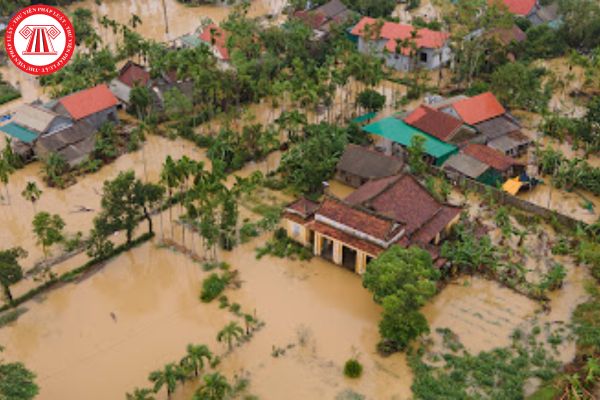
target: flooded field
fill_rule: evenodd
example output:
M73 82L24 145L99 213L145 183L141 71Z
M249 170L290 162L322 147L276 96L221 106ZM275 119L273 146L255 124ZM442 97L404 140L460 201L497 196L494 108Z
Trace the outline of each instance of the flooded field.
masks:
M31 224L34 214L34 209L31 203L24 199L21 194L28 181L33 181L42 189L43 193L35 208L36 212L43 211L59 214L66 223L65 231L73 234L78 231L87 234L92 226L93 218L100 206L102 188L104 181L116 177L120 171L133 169L138 177L143 179L146 174L149 181L158 181L161 168L167 155L178 158L184 155L196 160L206 160L204 153L189 142L180 139L172 141L155 135L149 135L143 149L120 157L113 163L102 167L99 172L78 178L78 183L63 190L49 188L42 182L41 163L32 163L11 175L8 187L10 198L10 205L0 205L0 240L5 247L21 246L29 252L29 256L24 262L24 267L29 268L42 257L41 247L36 246ZM81 212L82 207L93 210L90 212Z

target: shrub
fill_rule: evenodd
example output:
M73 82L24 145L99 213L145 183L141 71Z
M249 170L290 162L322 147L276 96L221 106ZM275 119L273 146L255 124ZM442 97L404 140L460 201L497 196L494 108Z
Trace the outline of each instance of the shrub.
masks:
M213 300L219 296L225 289L228 283L229 279L225 276L220 276L213 272L210 276L203 281L202 289L200 297L202 301L207 303Z
M357 360L353 358L346 361L344 368L344 375L350 378L357 378L361 376L363 369L363 367L358 360Z

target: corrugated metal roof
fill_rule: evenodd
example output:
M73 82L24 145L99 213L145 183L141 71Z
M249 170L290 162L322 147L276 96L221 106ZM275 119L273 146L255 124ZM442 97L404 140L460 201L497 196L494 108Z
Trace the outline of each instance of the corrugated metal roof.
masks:
M482 175L489 167L489 166L474 158L470 156L463 153L459 153L450 157L443 165L443 169L451 168L464 175L473 179L476 179Z
M392 117L388 117L363 127L363 130L369 133L378 135L407 147L411 145L411 141L414 136L419 136L425 138L424 148L426 153L435 158L441 158L457 151L457 147L443 142L407 124L398 118Z
M12 122L0 127L0 131L2 131L11 136L23 142L28 143L32 143L37 137L36 133L16 124L17 123Z
M59 115L43 107L37 107L30 104L23 104L17 109L13 119L14 122L19 125L28 129L42 133L46 132L52 121Z

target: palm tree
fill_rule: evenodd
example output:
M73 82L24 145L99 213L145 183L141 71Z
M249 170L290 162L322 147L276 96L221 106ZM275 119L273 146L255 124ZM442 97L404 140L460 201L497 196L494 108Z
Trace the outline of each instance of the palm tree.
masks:
M196 377L198 377L200 372L204 367L205 359L209 362L212 360L213 356L211 352L206 345L195 345L189 344L187 347L187 355L181 360L180 365L181 365L189 370L193 370Z
M36 213L36 203L39 199L43 193L38 187L36 183L32 181L26 183L26 187L21 194L27 201L31 202L35 213Z
M235 339L239 342L242 336L243 336L244 332L243 328L236 322L229 322L218 334L216 339L220 342L227 342L229 351L231 350L233 345L233 340Z
M161 173L160 174L160 183L167 187L167 191L169 202L169 217L171 225L171 239L175 238L174 237L174 232L172 212L172 201L173 189L177 186L179 181L177 164L174 161L169 154L163 164ZM163 237L164 240L164 234Z
M187 375L181 366L174 363L169 363L161 370L151 372L148 379L155 385L153 389L155 393L159 391L162 387L166 385L167 391L167 396L169 399L176 388L178 382L182 382L187 379Z
M155 397L153 395L153 390L145 388L143 389L136 388L133 393L127 393L126 396L126 400L155 400Z
M14 168L6 158L0 156L0 181L4 184L6 195L7 200L7 204L10 204L10 196L8 186L9 179L10 175L14 172Z
M194 396L194 400L220 400L224 399L227 394L231 392L232 389L226 378L218 372L204 376L204 383L198 390Z

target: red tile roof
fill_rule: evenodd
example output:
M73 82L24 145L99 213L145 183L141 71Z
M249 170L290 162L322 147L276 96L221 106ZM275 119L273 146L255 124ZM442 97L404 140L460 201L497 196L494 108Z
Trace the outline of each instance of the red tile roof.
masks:
M473 144L473 143L466 146L463 150L464 153L484 163L501 172L503 172L515 165L520 165L520 163L512 158L507 156L496 150L488 146L480 144Z
M403 121L414 127L443 141L449 140L452 135L462 126L462 122L458 119L448 114L424 105L422 105L406 116Z
M118 79L126 85L132 87L136 85L145 86L150 79L150 74L141 65L128 61L125 65L120 71Z
M399 179L398 175L382 178L369 181L364 184L345 198L344 201L352 205L360 205L366 202L376 196L388 187L392 183Z
M442 207L429 193L425 188L421 186L413 176L406 174L399 179L385 190L368 202L369 207L373 209L379 214L387 216L406 225L406 231L410 235L421 227L435 215Z
M506 111L491 92L487 92L476 96L454 102L452 106L462 120L469 125L473 125L506 113Z
M397 45L396 40L412 39L412 33L416 28L417 34L415 41L417 48L442 48L450 35L445 32L434 31L426 28L418 29L411 25L397 23L385 21L381 27L380 36L381 39L387 39L386 47L391 53L395 52ZM363 17L352 30L352 35L362 36L366 25L371 26L379 23L375 19L368 17ZM403 48L401 53L406 54L411 50L408 48Z
M373 243L356 237L323 223L317 221L313 221L306 225L307 228L342 242L347 245L359 250L364 251L373 256L377 256L385 249Z
M118 101L105 83L92 88L83 90L67 96L60 99L59 102L68 112L74 120L79 120L117 105Z
M522 16L526 16L530 14L536 4L536 0L488 0L488 4L498 3L501 4L503 3L508 9L510 13Z
M211 46L214 46L220 55L221 59L225 60L229 60L229 52L226 46L227 38L227 33L221 28L215 24L210 24L204 28L202 32L199 36L200 40L201 40Z
M391 239L399 230L399 226L392 220L377 216L365 211L359 210L341 202L331 199L325 199L315 215L316 220L321 216L371 236L380 240L387 241Z
M307 25L314 29L317 29L323 25L327 20L327 16L321 13L313 11L301 10L294 13L295 17L301 20Z
M435 238L437 234L443 231L449 224L453 220L461 213L461 208L444 205L433 217L418 230L412 238L412 243L426 244L431 242Z
M512 41L519 43L525 41L527 37L526 33L521 30L517 25L514 25L510 28L498 28L490 30L487 34L488 37L492 37L494 38L504 45L509 45Z
M313 215L315 211L319 208L319 204L317 203L302 197L292 203L285 208L295 214L299 215L305 218Z

